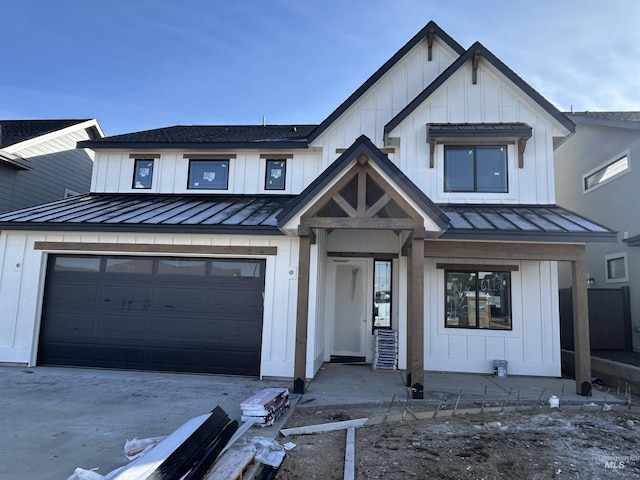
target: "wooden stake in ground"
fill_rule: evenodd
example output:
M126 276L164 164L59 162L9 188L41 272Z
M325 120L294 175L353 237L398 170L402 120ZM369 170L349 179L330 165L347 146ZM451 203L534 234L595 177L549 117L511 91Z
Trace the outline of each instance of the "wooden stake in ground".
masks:
M345 459L344 470L344 480L354 480L355 476L355 428L350 426L347 430L346 443Z

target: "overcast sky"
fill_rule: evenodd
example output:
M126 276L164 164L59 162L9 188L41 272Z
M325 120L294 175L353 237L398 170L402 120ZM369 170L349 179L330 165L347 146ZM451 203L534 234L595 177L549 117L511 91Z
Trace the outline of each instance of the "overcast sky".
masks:
M163 0L0 0L3 45L0 66L0 119L61 118L97 118L107 136L179 124L262 124L263 115L270 124L318 124L431 19L466 49L477 40L561 110L640 110L640 0L623 0Z

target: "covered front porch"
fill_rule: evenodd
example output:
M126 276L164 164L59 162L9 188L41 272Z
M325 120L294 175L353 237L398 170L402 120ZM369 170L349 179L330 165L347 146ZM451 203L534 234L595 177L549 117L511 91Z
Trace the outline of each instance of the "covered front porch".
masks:
M335 294L335 282L327 282L326 267L328 258L341 256L347 259L368 258L395 258L398 265L396 304L398 311L396 324L400 333L399 363L404 371L404 381L412 399L423 399L426 379L425 349L437 328L444 337L454 331L444 321L443 299L438 297L445 281L437 270L515 271L526 270L518 279L522 297L523 285L527 285L534 298L520 303L520 317L512 319L516 328L508 327L511 344L522 341L525 319L537 324L529 337L530 346L538 351L533 360L521 351L521 365L539 363L523 374L560 376L560 356L555 261L566 261L571 263L576 294L574 298L574 329L576 360L575 392L586 396L591 390L591 384L584 256L584 243L589 235L606 237L613 232L554 206L496 206L436 205L421 191L378 149L365 137L361 137L289 206L278 215L278 226L284 232L298 237L297 300L293 392L301 394L305 392L308 380L315 377L323 361L329 360L318 325L332 314L324 310L326 299ZM481 357L470 356L451 370L458 371L472 365L475 357L487 363L493 344L486 343ZM535 306L543 290L546 300L542 319L526 311L527 306ZM458 339L475 338L475 344L482 340L483 330L457 330ZM386 248L370 247L370 239L385 236L391 239ZM332 245L328 238L348 232L346 242ZM447 371L446 355L436 370ZM502 335L502 352L507 353L506 335ZM425 286L425 278L430 278L431 285ZM483 372L475 366L470 372Z

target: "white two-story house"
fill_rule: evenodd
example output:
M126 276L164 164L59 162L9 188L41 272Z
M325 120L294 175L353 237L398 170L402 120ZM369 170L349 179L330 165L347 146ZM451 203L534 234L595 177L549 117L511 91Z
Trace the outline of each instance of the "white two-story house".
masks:
M96 153L90 194L0 215L0 305L0 362L222 373L292 379L295 392L302 392L324 362L351 360L373 362L375 331L392 330L398 333L397 362L416 398L423 398L424 370L489 373L496 359L507 360L510 374L560 376L557 261L570 262L576 283L575 318L578 393L587 391L590 381L584 254L585 242L615 240L614 232L554 204L553 140L573 133L574 124L478 42L465 49L431 21L319 125L176 126L79 142Z

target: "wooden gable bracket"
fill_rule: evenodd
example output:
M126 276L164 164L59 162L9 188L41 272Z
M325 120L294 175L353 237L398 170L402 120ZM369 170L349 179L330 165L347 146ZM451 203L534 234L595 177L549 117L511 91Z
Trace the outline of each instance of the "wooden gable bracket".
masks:
M436 144L436 138L434 137L430 137L429 140L430 149L430 153L429 168L434 168L434 159Z
M524 153L527 142L527 141L529 137L522 137L517 140L518 157L518 168L522 169L523 167L524 169Z
M476 85L477 83L477 71L481 54L478 50L474 54L472 61L472 84Z
M428 46L428 61L432 61L432 50L435 33L434 28L430 29L427 36Z

